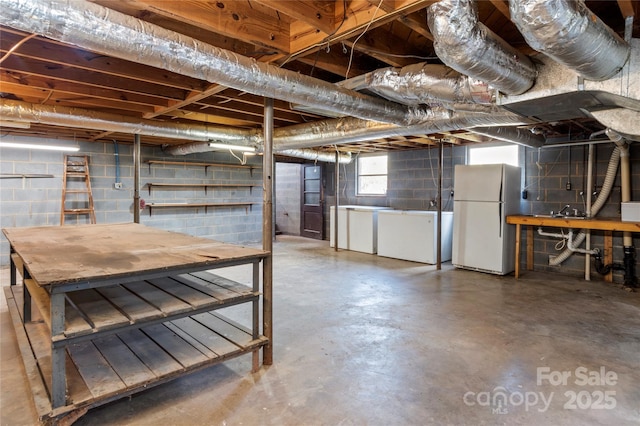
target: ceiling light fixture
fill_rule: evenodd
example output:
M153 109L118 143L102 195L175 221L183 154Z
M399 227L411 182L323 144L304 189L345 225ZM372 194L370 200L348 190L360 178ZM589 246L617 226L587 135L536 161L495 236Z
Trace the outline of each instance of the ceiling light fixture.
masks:
M1 122L0 120L0 128L5 127L14 128L25 129L29 129L31 122L13 121L2 120Z
M34 144L22 143L4 142L0 142L0 148L15 148L30 149L43 150L66 151L70 151L75 152L79 151L79 147L68 146L58 145L46 145Z
M244 152L255 152L256 150L254 147L228 144L223 143L209 142L208 144L210 148L215 148L224 150L228 150Z

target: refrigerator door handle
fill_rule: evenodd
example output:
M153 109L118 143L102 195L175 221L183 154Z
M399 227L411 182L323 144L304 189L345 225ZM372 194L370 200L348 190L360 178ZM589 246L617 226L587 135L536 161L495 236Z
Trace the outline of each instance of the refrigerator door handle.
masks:
M502 213L503 203L499 203L498 217L499 223L499 237L502 238L502 228L503 224L502 217Z

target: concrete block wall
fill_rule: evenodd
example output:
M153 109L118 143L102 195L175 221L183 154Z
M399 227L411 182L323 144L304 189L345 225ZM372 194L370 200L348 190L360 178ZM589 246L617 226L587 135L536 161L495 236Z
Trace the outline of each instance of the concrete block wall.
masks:
M594 153L594 176L592 189L586 187L586 173L588 153L588 146L546 148L541 150L525 148L524 188L528 192L527 199L521 201L521 213L526 214L537 214L558 211L568 203L572 212L574 208L582 212L586 210L587 191L596 192L592 197L592 205L601 190L614 146L610 143L595 145ZM585 256L576 252L560 266L549 266L549 257L559 254L563 249L556 239L534 235L534 264L536 270L555 271L577 276L584 276ZM621 197L620 168L618 167L616 178L610 195L597 216L620 218L620 203ZM630 149L631 180L632 200L640 200L640 149L635 144L631 144ZM613 250L614 262L623 262L623 247L622 234L617 232L613 234ZM592 248L603 248L605 234L601 231L591 231ZM619 271L614 271L614 282L623 282L623 274ZM602 278L592 268L592 280ZM638 247L640 240L634 233L634 246ZM526 244L526 234L523 230L523 244ZM546 230L552 232L559 232L558 228ZM571 182L571 189L567 189L567 182ZM640 262L637 267L640 274Z
M581 211L586 210L582 197L586 197L586 174L587 146L573 146L569 154L569 148L563 147L541 149L521 148L522 176L522 189L527 191L527 199L520 199L520 213L525 214L548 213L552 210L557 212L566 204ZM340 204L349 204L387 206L398 209L435 210L430 203L437 195L438 147L412 151L389 152L388 191L386 197L355 196L355 162L341 168ZM584 254L574 254L560 266L549 266L549 256L561 253L555 248L560 240L536 235L534 239L535 270L560 272L578 277L584 276ZM450 196L454 181L453 171L456 164L466 164L466 147L446 146L444 151L443 186L443 211L453 211L453 201ZM595 145L594 188L590 191L600 192L613 147L611 143ZM630 150L632 200L640 200L640 147L632 144ZM598 216L620 218L620 179L619 170L610 196ZM621 233L614 233L614 262L622 262L623 258ZM592 231L592 247L603 247L604 232ZM333 197L328 197L325 215L327 227L329 222L328 207L334 203ZM617 271L613 273L615 282L622 282L622 273ZM526 247L526 230L522 231L522 247ZM640 238L634 233L634 246L640 246ZM592 279L603 279L593 270ZM571 189L567 190L567 181L571 181ZM640 262L636 267L640 275ZM559 232L558 228L547 231Z
M249 209L242 207L204 208L154 208L151 216L147 208L140 212L141 223L153 227L239 244L260 241L262 234L262 178L261 157L250 158L249 164L256 166L254 170L215 166L207 167L183 165L141 165L140 195L146 203L247 202L257 203ZM0 148L0 173L5 174L52 174L53 178L23 178L0 179L0 227L60 226L61 195L64 152ZM4 141L79 145L79 155L90 156L90 173L97 223L133 222L133 163L131 143L118 142L120 178L124 188L120 190L114 188L116 172L114 143L94 143L7 137ZM211 152L180 157L168 156L158 147L143 146L141 150L142 161L153 160L189 161L240 164L229 153ZM208 188L206 193L202 188L153 189L149 195L146 183L229 183L258 185L252 188ZM0 265L7 265L9 261L9 246L3 234L0 238ZM88 217L83 215L76 218L67 215L66 224L89 223Z
M356 196L356 160L341 169L341 181L340 204L352 204L391 207L395 209L418 210L437 210L437 206L430 203L438 198L438 174L439 148L421 150L393 151L388 153L388 188L386 196ZM453 189L453 171L456 164L464 164L466 157L466 148L458 146L449 145L444 147L443 154L443 193L442 197L443 211L453 211L453 201L451 193Z
M276 163L275 195L276 213L275 220L278 231L290 235L300 235L301 225L301 179L302 167L300 164L288 163Z

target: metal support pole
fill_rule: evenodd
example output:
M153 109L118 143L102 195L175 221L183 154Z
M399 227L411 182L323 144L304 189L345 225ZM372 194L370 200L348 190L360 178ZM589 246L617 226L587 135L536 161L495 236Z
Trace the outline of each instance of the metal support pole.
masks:
M587 181L585 191L586 191L585 214L587 218L591 218L591 214L593 178L594 152L594 144L589 144L588 148ZM591 272L591 256L587 253L585 256L585 280L590 282ZM586 250L591 250L591 231L586 229Z
M141 139L139 134L135 134L134 137L133 155L134 171L134 200L133 205L134 223L140 223L140 151Z
M333 216L334 224L334 251L338 252L338 234L339 236L338 227L338 223L339 191L339 153L337 149L335 154L336 158L335 167L335 199L334 218Z
M262 237L264 250L270 252L263 262L263 333L268 339L268 344L264 346L263 353L263 365L271 365L273 361L272 287L273 275L272 255L273 245L273 177L273 133L274 101L270 98L265 98L264 105L264 137L263 160L263 233Z
M444 142L440 141L439 146L439 153L438 176L438 198L437 205L438 203L437 216L437 240L436 238L437 248L436 269L441 271L442 261L442 254L441 250L442 246L442 204L443 196L442 198L443 186L443 176L444 156L443 143Z

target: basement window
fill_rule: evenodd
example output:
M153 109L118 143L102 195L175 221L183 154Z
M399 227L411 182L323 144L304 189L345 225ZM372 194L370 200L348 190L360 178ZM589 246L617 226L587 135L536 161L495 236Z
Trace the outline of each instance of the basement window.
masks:
M512 144L506 145L490 146L468 147L468 164L472 165L477 164L498 164L503 163L515 166L519 166L518 145Z
M358 156L357 163L357 195L386 195L387 191L387 177L388 167L387 154L381 155Z

